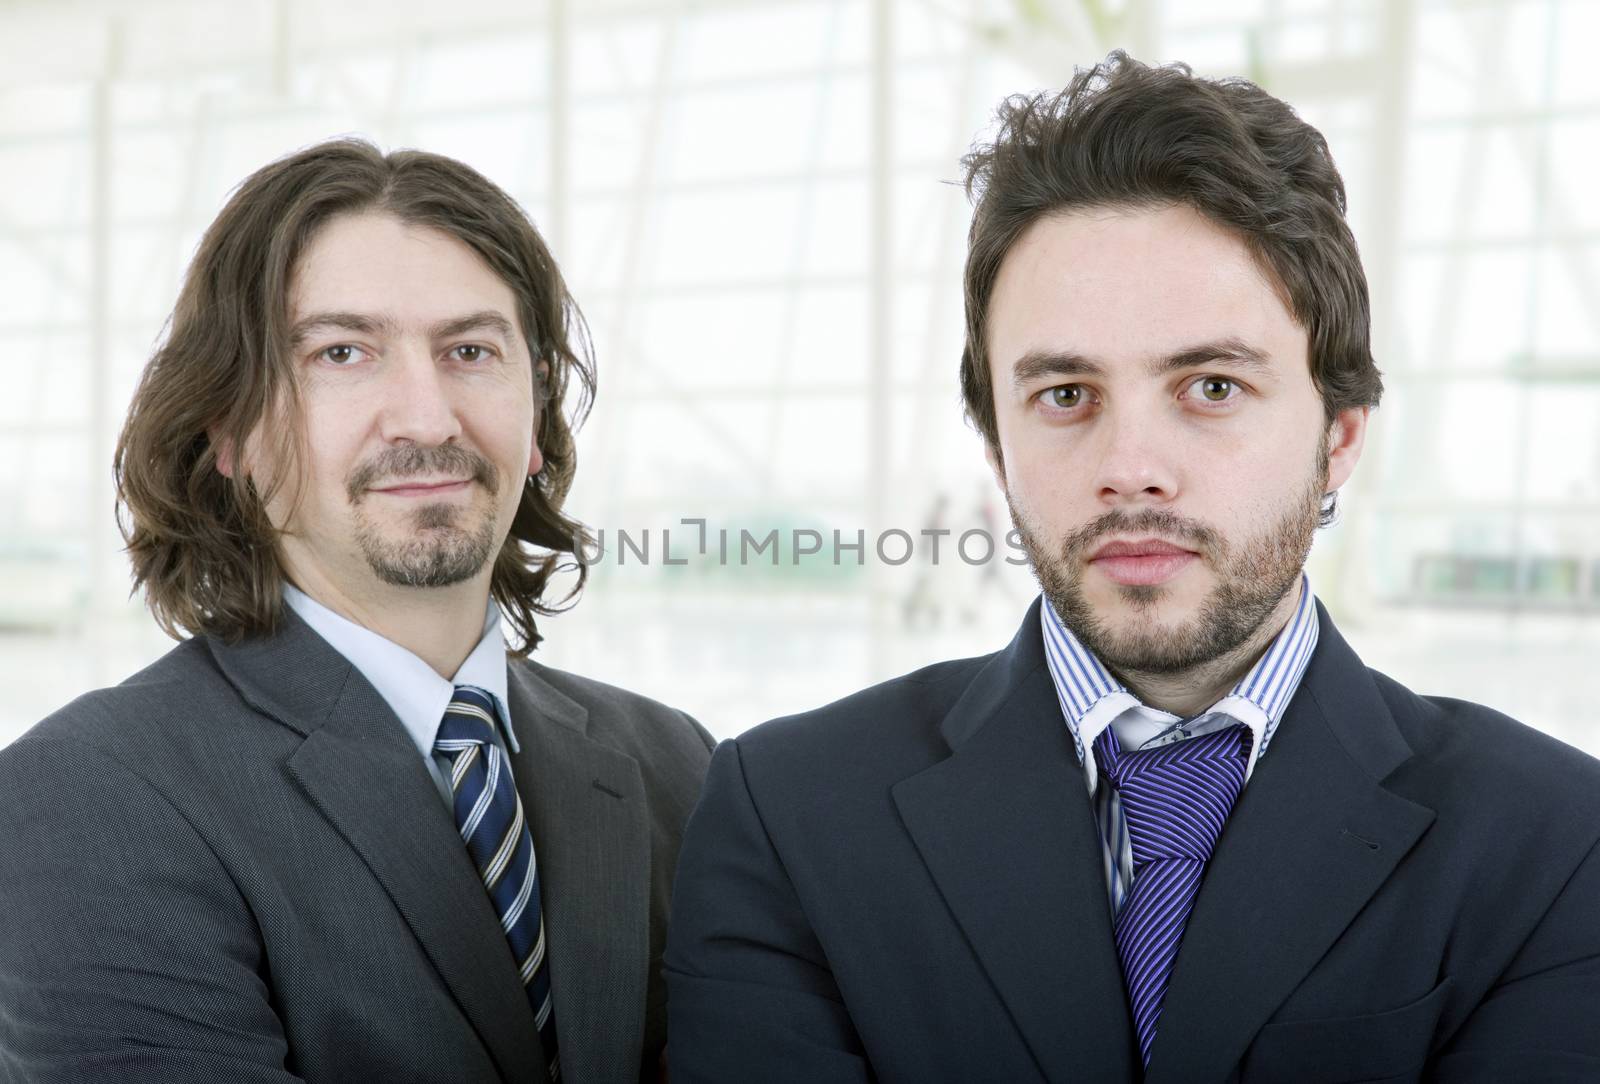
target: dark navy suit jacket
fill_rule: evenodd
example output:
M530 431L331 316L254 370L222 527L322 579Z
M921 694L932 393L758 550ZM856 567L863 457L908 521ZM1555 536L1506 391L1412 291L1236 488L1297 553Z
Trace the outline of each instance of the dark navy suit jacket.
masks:
M1010 647L990 657L939 664L809 714L771 722L719 747L681 852L667 952L672 1081L1126 1081L1140 1078L1090 799L1044 663L1036 603ZM1479 705L1416 695L1361 663L1319 607L1320 644L1266 754L1243 792L1210 862L1175 964L1146 1081L1600 1081L1600 762Z

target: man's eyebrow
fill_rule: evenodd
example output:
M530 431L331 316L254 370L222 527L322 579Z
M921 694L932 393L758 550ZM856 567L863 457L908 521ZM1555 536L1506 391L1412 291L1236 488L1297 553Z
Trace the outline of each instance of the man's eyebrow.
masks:
M1089 358L1073 352L1034 350L1026 353L1016 361L1013 367L1013 383L1019 387L1045 376L1103 376L1105 371L1101 365Z
M1272 375L1277 371L1267 354L1240 339L1231 337L1186 348L1157 360L1151 367L1152 374L1160 375L1222 361L1267 375Z
M515 330L510 322L501 314L492 310L483 310L477 312L454 318L435 324L430 330L430 337L436 339L449 337L475 331L493 331L509 342L515 339Z
M1268 355L1240 339L1231 337L1185 348L1154 360L1148 367L1150 374L1158 376L1223 361L1267 375L1273 374L1275 369ZM1025 354L1013 365L1013 381L1019 388L1042 377L1103 377L1106 372L1104 365L1090 357L1070 351L1034 350Z
M395 323L386 316L336 311L310 314L295 323L290 332L290 345L297 349L317 333L329 330L341 330L374 335L394 335L397 330ZM438 339L475 331L492 331L509 341L515 337L513 325L501 314L492 310L483 310L442 321L429 328L429 338Z
M290 331L290 345L297 349L318 332L332 329L351 331L366 334L382 334L392 329L392 323L385 318L360 313L338 311L313 313L295 322Z

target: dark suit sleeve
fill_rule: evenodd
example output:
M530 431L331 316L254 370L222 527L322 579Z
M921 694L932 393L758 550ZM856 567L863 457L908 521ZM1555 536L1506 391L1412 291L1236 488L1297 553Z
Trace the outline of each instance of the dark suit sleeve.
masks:
M1433 1080L1457 1084L1511 1081L1600 1081L1600 1032L1594 1017L1600 1002L1600 848L1597 844L1578 867L1506 971L1457 1032L1439 1062Z
M41 1084L90 1081L286 1084L297 1079L285 1067L286 1041L267 996L258 934L243 897L198 831L169 800L141 778L96 750L76 743L33 737L0 752L0 1079Z
M687 826L676 878L666 960L669 1001L669 1061L672 1084L767 1082L865 1081L871 1078L860 1044L823 953L748 789L739 744L730 740L716 747L700 802Z

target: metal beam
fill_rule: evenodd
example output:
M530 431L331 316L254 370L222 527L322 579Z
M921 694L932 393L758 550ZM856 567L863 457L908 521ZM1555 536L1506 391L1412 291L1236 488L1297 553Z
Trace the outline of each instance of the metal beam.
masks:
M894 41L893 0L872 0L869 154L870 171L869 308L866 346L869 367L865 515L869 530L881 531L887 528L891 510L888 506L892 413L890 407L889 376L892 363L894 286L893 281ZM892 602L878 564L869 576L871 603L869 614L868 667L873 676L884 674Z

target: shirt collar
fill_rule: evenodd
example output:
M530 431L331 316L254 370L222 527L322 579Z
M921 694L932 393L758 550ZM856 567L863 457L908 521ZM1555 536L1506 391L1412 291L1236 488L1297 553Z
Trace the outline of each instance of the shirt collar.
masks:
M513 752L520 751L510 720L507 702L507 669L499 609L492 599L487 603L481 638L450 681L443 678L415 653L344 617L286 582L282 591L286 602L309 626L358 669L391 708L423 756L431 756L437 732L456 685L472 685L488 693L496 702L506 741Z
M1041 622L1047 666L1091 794L1097 785L1097 763L1086 751L1104 729L1113 725L1125 747L1138 745L1180 721L1180 717L1142 704L1064 624L1046 599L1041 603ZM1262 656L1229 693L1200 716L1202 730L1225 723L1222 719L1208 720L1211 715L1246 724L1253 736L1246 779L1268 746L1287 705L1295 693L1317 643L1319 629L1308 575L1302 573L1295 612Z

